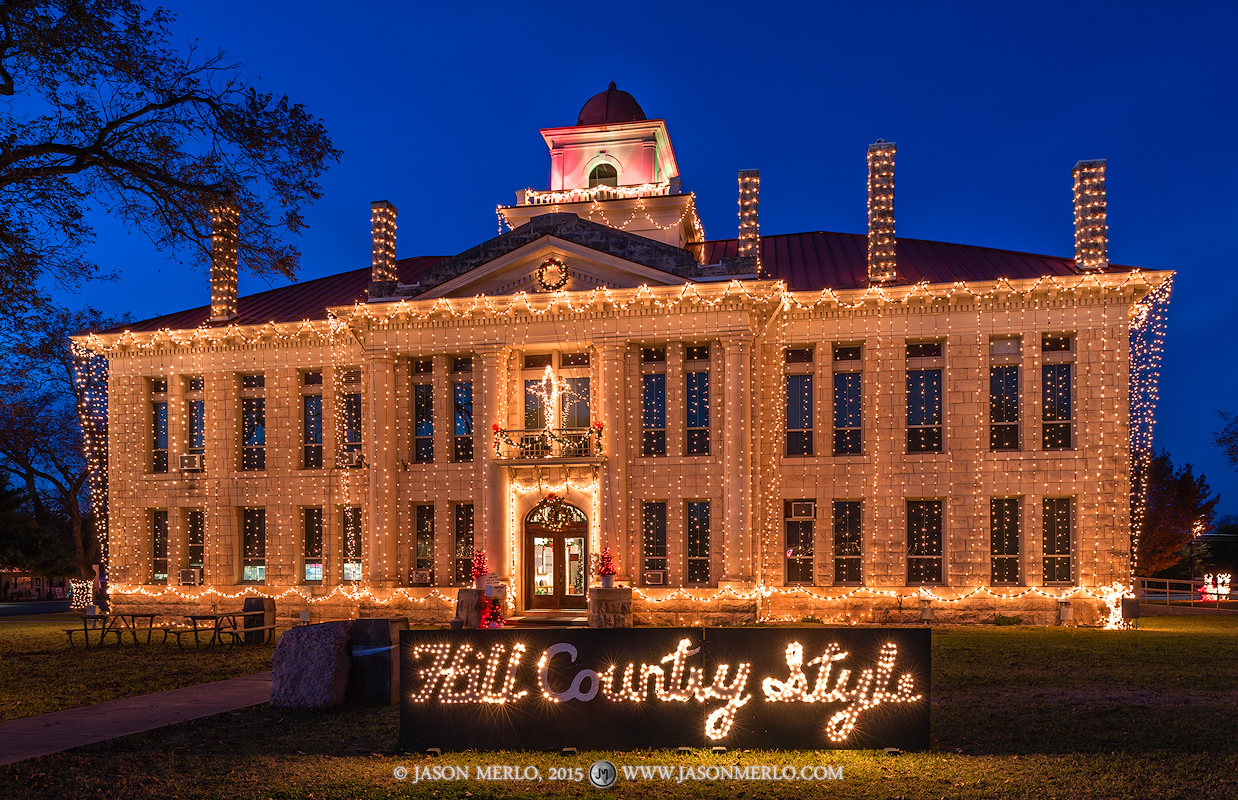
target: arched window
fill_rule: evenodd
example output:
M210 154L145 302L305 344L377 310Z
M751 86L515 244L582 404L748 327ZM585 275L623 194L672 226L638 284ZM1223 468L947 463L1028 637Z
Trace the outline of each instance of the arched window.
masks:
M589 176L589 188L593 188L597 186L617 186L618 176L615 167L606 163L599 163L591 172Z

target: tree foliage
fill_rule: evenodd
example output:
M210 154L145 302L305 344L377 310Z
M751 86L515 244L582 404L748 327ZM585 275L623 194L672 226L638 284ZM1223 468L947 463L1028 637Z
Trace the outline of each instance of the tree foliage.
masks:
M1238 469L1238 413L1230 413L1218 410L1218 414L1225 423L1221 430L1215 433L1215 443L1221 448L1225 458L1230 463L1231 467Z
M1195 477L1190 463L1176 469L1168 452L1162 451L1146 464L1145 473L1147 505L1139 540L1137 556L1137 574L1145 576L1154 575L1178 563L1182 558L1183 548L1197 535L1204 533L1212 527L1215 508L1220 496L1213 496L1204 475Z
M98 558L99 544L95 539L89 494L92 475L82 442L101 453L106 436L105 421L85 412L94 403L105 402L106 374L79 362L70 349L68 337L78 333L101 330L125 323L127 318L109 318L90 308L75 312L59 309L30 321L25 331L9 333L2 341L0 352L4 366L4 381L0 388L0 469L24 491L33 525L50 534L60 533L72 545L72 559L81 577L91 577L90 564Z
M290 98L257 91L223 51L204 56L194 41L178 49L168 44L173 14L161 8L148 13L134 0L9 0L0 4L0 94L12 97L0 110L0 290L11 310L45 305L38 281L48 276L71 285L96 275L99 268L81 256L94 235L86 213L96 205L169 252L188 250L200 263L209 255L210 208L229 198L240 210L240 262L253 273L295 275L300 253L281 237L304 228L302 207L321 196L318 177L338 156L321 122Z

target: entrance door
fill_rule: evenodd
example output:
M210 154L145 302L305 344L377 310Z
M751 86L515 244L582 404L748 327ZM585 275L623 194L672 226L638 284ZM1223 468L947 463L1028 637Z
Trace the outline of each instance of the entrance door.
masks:
M587 607L588 568L587 519L579 509L569 506L565 507L570 521L561 529L546 524L549 520L544 508L539 505L525 520L525 547L526 607L532 609L583 609Z

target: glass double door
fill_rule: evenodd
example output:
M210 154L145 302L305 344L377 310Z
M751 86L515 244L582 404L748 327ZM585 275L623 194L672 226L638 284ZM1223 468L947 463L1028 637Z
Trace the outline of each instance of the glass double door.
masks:
M525 561L528 609L583 609L587 607L588 567L586 540L587 525L572 525L563 530L555 531L536 524L527 524Z

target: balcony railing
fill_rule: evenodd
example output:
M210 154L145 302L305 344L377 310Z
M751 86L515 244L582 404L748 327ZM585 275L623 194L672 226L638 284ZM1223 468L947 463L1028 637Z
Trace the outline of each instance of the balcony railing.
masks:
M603 201L645 197L667 196L675 193L670 181L628 186L599 186L566 190L539 191L530 189L517 192L518 205L552 205L581 202Z
M599 436L589 428L546 429L521 429L496 432L496 458L502 460L598 459L602 456Z

